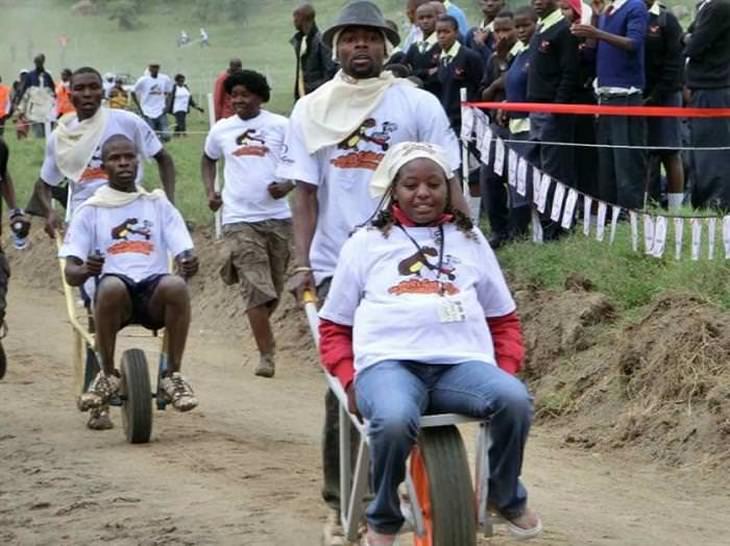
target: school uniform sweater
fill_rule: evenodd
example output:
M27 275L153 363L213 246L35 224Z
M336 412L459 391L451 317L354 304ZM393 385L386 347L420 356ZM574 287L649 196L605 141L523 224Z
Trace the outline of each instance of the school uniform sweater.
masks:
M530 54L528 50L524 50L514 58L505 76L505 98L507 102L527 102L528 76ZM528 113L524 112L510 112L510 119L514 120L528 117Z
M694 30L686 46L685 53L688 58L686 69L687 86L691 89L713 89L730 87L730 0L709 0L700 7L693 25Z
M570 32L570 24L564 19L545 30L535 32L530 42L530 56L528 75L528 89L527 93L529 102L543 102L570 103L574 102L578 85L578 70L579 66L578 41Z
M439 44L435 44L422 53L419 47L419 43L414 43L408 50L405 56L404 63L411 68L412 74L422 80L424 89L438 96L439 90L439 83L436 74L430 75L429 70L438 66L440 50Z
M474 101L479 99L478 91L483 77L483 63L480 55L466 47L462 46L452 60L446 65L440 62L437 74L440 87L440 99L453 128L458 131L460 127L461 114L460 95L461 88L467 88L467 100Z
M602 40L597 41L597 83L598 87L636 88L642 90L645 86L644 47L647 32L648 13L644 0L627 0L624 4L615 10L608 9L600 16L598 28L604 31L631 39L633 47L630 51L612 45Z
M644 96L657 100L681 89L682 85L683 61L681 40L682 30L677 18L668 10L662 6L650 9L645 47L646 81Z

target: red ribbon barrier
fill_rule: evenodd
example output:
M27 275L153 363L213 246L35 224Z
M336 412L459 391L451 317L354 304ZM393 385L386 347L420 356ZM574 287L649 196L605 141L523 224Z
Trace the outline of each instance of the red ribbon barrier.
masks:
M518 112L551 113L560 114L595 115L622 116L649 117L711 118L730 117L730 108L690 108L646 106L611 106L588 104L523 103L501 102L465 102L464 105L478 108Z

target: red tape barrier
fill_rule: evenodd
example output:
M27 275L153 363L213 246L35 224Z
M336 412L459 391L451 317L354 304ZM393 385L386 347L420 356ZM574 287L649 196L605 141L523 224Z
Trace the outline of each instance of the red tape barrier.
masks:
M650 117L710 118L730 117L730 108L691 108L644 106L611 106L587 104L520 103L501 102L465 102L464 105L478 108L518 112L591 115Z

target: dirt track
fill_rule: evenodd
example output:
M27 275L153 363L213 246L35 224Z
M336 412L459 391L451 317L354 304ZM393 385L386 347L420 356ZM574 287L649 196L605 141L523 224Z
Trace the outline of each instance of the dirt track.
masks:
M302 339L281 344L279 368L275 380L255 379L241 352L253 354L247 329L241 328L239 341L201 331L201 320L194 323L185 366L202 403L193 414L156 413L153 443L134 447L124 443L118 411L113 415L117 429L95 433L84 428L84 417L75 410L69 359L71 343L60 293L42 288L29 289L16 277L11 285L9 337L5 341L10 370L0 387L0 544L233 544L254 546L317 545L325 512L319 498L319 442L322 408L323 379L313 365L311 351L302 354ZM534 506L542 513L547 532L536 544L687 545L726 545L730 524L730 499L727 494L728 478L710 483L694 479L697 470L669 471L626 456L587 453L563 446L556 432L537 427L528 448L525 476ZM497 538L484 544L508 544L508 540ZM141 345L154 349L154 343L145 339Z

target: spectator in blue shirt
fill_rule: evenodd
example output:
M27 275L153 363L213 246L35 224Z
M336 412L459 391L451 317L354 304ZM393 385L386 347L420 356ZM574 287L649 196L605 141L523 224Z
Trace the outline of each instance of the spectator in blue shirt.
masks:
M598 100L600 105L621 106L642 106L645 83L644 45L647 31L648 11L644 0L613 0L598 18L598 28L588 24L574 24L571 28L574 35L580 38L597 40L596 63ZM599 198L626 208L639 209L643 208L644 189L647 181L647 153L645 148L647 140L647 127L645 118L633 116L599 116L597 135L598 143L606 147L599 148ZM622 148L613 146L630 146L633 148Z

